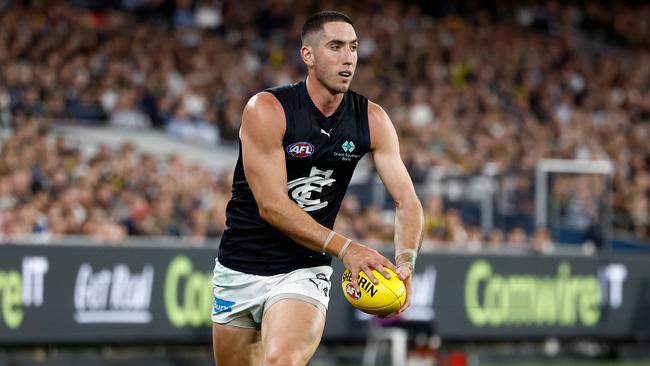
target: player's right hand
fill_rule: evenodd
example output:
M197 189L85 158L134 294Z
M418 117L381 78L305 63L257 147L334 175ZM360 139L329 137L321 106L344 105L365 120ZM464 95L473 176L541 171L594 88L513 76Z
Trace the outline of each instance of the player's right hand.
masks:
M371 270L376 270L386 278L390 278L392 276L383 268L386 267L394 271L396 271L394 264L376 250L356 242L352 242L346 253L341 259L345 267L350 270L352 277L352 284L358 291L358 275L362 270L366 275L374 284L378 284L378 281Z

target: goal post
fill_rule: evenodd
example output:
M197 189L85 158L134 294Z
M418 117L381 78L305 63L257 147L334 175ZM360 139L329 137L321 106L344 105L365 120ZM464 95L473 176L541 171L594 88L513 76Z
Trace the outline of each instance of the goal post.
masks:
M607 160L576 160L554 159L542 159L537 163L535 173L535 223L537 227L549 227L549 219L550 189L550 175L555 174L582 175L602 175L605 179L605 185L602 200L603 205L599 225L600 233L602 240L602 245L604 249L610 249L608 244L611 238L612 212L613 168L613 164Z

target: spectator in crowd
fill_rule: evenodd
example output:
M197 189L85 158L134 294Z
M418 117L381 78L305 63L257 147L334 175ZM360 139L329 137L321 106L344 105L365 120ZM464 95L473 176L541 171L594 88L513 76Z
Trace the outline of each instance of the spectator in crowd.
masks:
M489 238L487 244L488 248L492 250L499 250L502 246L504 241L503 232L498 228L493 228L489 234Z
M430 241L427 243L437 244L441 242L445 239L446 227L445 222L444 203L442 197L435 195L430 195L426 200L424 204L424 234Z

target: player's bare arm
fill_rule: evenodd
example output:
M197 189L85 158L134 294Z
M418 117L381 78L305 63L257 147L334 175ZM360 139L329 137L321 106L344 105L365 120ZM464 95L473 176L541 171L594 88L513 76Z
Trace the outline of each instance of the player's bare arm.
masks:
M410 305L411 289L411 276L415 265L415 261L423 236L423 213L421 204L417 196L411 179L401 159L397 134L393 125L386 112L378 105L369 101L368 110L371 141L371 149L374 163L377 171L385 186L395 203L396 208L394 241L396 257L397 273L406 284L407 294L406 300L400 312L404 311Z
M339 258L356 276L360 270L364 271L373 282L378 282L371 271L376 269L387 277L391 277L383 268L387 267L396 270L393 264L375 250L350 240L319 224L287 196L287 176L285 168L285 155L282 142L286 126L286 121L283 109L278 100L271 93L263 92L251 98L244 109L240 134L242 146L242 156L245 175L258 205L260 214L263 219L297 242L315 251L324 251Z

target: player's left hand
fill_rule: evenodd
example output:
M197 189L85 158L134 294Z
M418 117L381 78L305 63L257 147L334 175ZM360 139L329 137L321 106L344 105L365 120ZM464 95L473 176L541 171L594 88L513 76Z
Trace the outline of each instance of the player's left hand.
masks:
M403 282L404 282L406 290L406 296L405 301L402 307L398 310L397 314L403 313L410 305L412 290L412 284L411 286L412 278L412 267L407 263L403 263L397 267L396 273Z
M397 312L390 314L386 316L379 316L383 318L388 318L398 316L404 312L410 305L410 301L412 292L412 284L411 286L413 270L409 263L403 263L396 267L395 272L398 276L404 283L406 291L406 296L405 301L403 305Z

